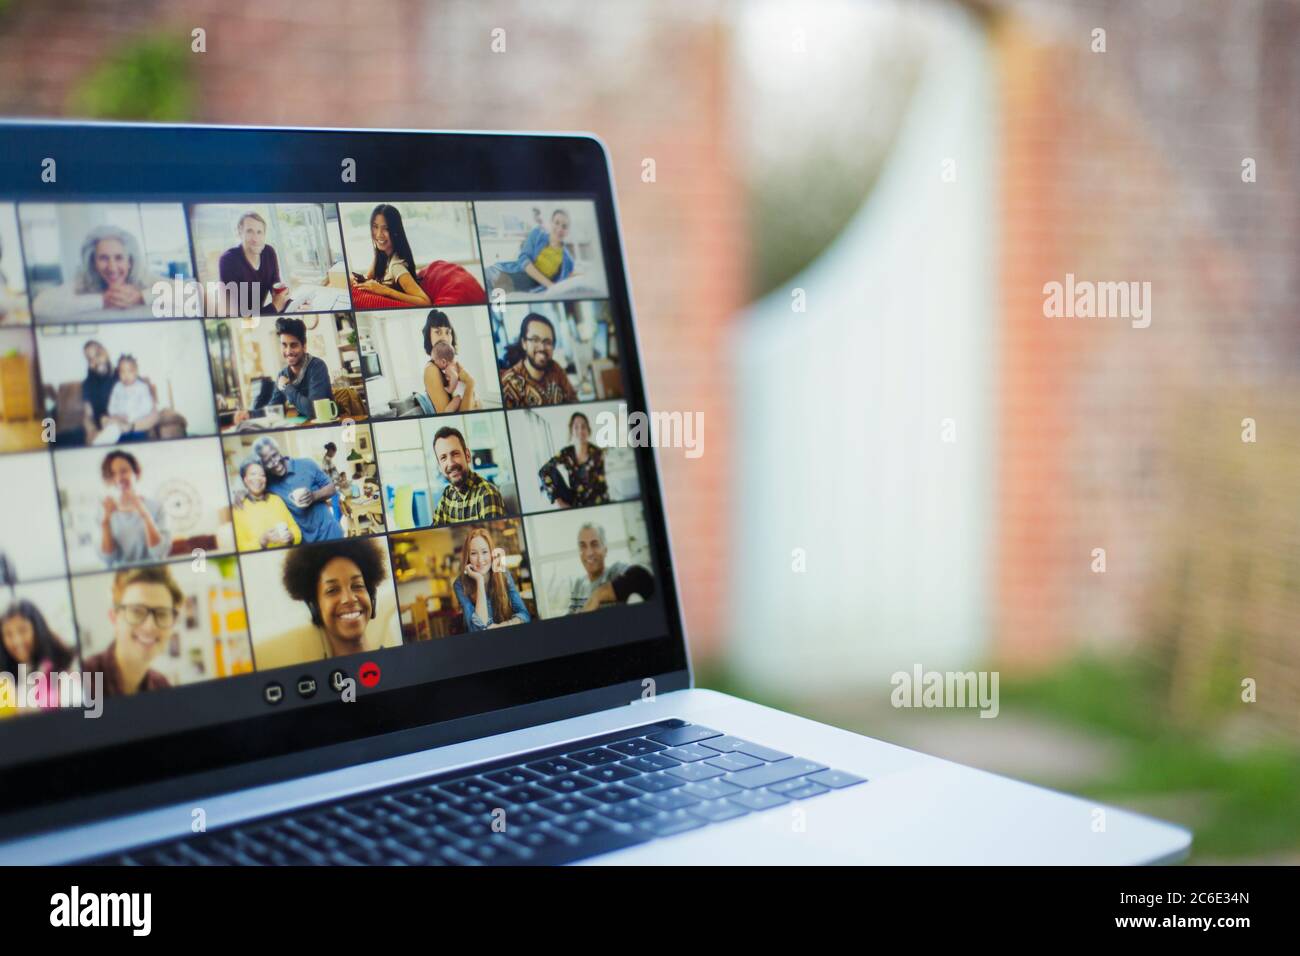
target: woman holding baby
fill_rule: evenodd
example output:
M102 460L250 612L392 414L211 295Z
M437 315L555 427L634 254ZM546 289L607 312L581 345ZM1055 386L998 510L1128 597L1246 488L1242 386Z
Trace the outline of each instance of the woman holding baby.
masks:
M430 310L423 329L424 349L429 358L424 370L424 384L429 399L438 414L479 410L481 405L475 393L473 378L459 361L456 334L447 315L439 310Z

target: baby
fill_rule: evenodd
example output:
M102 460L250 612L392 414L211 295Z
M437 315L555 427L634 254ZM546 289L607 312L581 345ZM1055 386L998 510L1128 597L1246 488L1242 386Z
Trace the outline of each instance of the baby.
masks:
M466 390L466 384L459 379L459 372L454 349L446 342L441 340L434 344L431 354L431 359L434 365L442 372L445 388L451 397L462 397Z
M120 357L117 367L117 381L112 388L107 406L106 419L118 425L124 433L133 431L136 424L148 419L154 414L156 403L149 386L139 375L137 362L133 355L125 354Z

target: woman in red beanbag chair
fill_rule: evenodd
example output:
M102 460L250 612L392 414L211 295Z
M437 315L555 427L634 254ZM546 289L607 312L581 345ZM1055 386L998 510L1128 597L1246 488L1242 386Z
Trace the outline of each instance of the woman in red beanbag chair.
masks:
M355 272L351 275L350 284L355 306L359 296L364 300L363 307L374 308L430 305L430 299L418 282L414 257L399 210L391 204L380 204L374 207L370 217L370 229L374 258L371 268L365 275Z
M435 260L419 272L419 284L435 306L468 305L478 305L487 304L485 289L472 274L461 266L442 260ZM385 296L354 287L352 291L353 308L359 310L368 310L407 306L405 302L399 302Z

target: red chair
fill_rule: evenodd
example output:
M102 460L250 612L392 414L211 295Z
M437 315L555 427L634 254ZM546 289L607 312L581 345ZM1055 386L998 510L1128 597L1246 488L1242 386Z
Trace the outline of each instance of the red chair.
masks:
M435 260L419 271L418 278L421 286L430 298L433 306L478 305L486 304L487 299L484 287L474 275L459 265L443 260ZM411 308L410 304L386 297L368 291L352 289L353 308L359 311L392 308Z

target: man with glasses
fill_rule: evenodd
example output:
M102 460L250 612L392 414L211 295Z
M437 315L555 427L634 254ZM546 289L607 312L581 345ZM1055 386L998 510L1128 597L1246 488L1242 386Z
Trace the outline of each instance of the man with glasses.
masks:
M172 640L184 595L166 565L121 570L114 576L109 619L115 638L104 651L86 658L82 665L82 673L103 673L103 696L111 697L170 687L170 681L150 666Z
M553 359L556 340L555 328L548 319L537 313L530 313L521 322L519 343L524 356L501 375L503 401L506 408L516 408L577 402L579 397L564 371Z
M304 544L344 538L343 531L330 506L330 501L338 491L335 485L315 462L307 458L289 458L284 455L273 438L264 435L253 444L253 454L261 463L267 475L266 491L283 500L299 526Z

